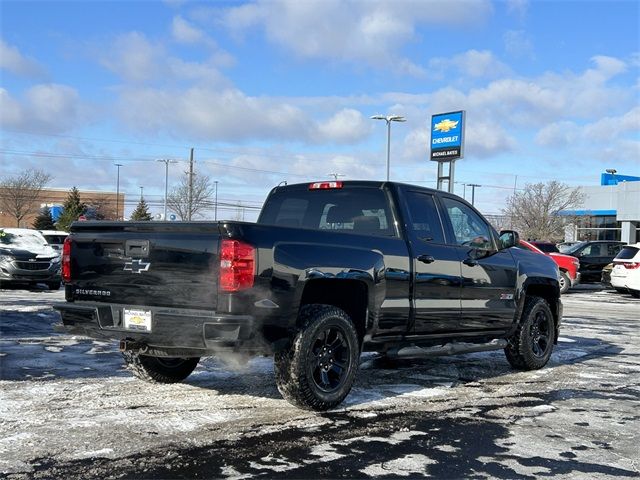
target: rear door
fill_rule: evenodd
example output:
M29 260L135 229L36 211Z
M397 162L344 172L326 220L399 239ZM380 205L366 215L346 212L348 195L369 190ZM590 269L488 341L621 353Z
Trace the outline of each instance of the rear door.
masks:
M413 271L413 298L414 322L412 333L420 335L456 331L460 328L461 312L460 296L461 292L461 268L455 246L447 244L442 223L433 194L424 191L407 189L402 192L408 213L407 224L407 232L410 248Z
M514 319L516 304L514 298L517 272L515 262L509 250L498 250L493 230L480 214L468 204L452 197L442 196L441 201L445 226L448 230L451 242L455 247L461 266L462 283L461 292L461 330L503 329L511 325Z

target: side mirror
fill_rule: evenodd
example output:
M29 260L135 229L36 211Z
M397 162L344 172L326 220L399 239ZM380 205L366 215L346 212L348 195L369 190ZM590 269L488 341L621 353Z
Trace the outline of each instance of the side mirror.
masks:
M519 235L516 231L512 230L501 230L499 239L500 245L500 249L505 249L519 245Z

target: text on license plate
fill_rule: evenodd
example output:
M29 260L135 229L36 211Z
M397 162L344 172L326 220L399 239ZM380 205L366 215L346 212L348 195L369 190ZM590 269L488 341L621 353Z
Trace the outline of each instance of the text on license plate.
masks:
M123 309L124 325L125 328L130 330L143 331L147 332L151 331L152 323L152 314L150 310L128 309Z

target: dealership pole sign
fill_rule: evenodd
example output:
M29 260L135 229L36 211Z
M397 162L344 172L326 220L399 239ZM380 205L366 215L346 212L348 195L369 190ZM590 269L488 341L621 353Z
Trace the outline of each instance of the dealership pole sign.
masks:
M452 112L432 115L431 124L431 142L430 159L433 161L443 162L452 161L463 157L464 149L464 137L465 115L464 111Z

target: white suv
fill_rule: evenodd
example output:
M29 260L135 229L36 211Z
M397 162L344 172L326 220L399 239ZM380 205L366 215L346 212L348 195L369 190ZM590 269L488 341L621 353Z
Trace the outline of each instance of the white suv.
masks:
M611 284L616 290L623 291L629 291L635 298L640 298L640 242L638 243L624 246L613 260L614 266L611 275Z

